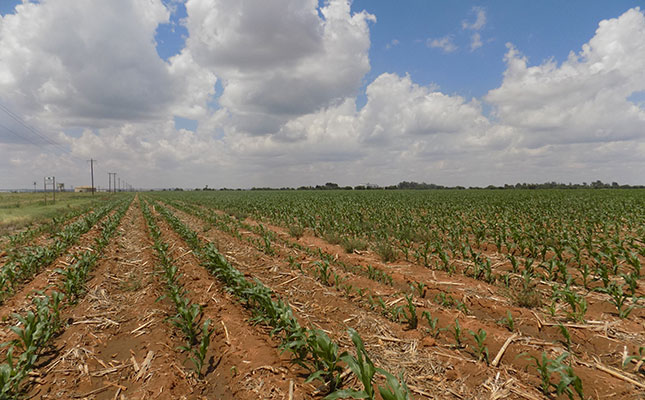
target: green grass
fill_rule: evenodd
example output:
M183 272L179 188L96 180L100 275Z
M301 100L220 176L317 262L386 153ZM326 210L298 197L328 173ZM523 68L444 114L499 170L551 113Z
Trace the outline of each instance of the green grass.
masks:
M38 223L56 216L63 215L72 210L89 206L92 202L105 200L109 195L103 194L79 193L64 192L66 193L56 193L56 202L52 203L52 193L47 193L47 202L45 203L45 193L4 193L0 194L0 235L5 235L29 225L33 223Z

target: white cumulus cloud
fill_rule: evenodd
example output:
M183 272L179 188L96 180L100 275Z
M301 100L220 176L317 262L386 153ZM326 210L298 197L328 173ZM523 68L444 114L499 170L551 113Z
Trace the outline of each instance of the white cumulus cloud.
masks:
M160 1L133 2L128 0L100 1L46 0L39 3L26 2L16 7L17 12L0 18L0 97L26 112L57 122L65 122L93 125L102 120L125 120L158 116L173 99L174 84L167 67L157 54L152 39L157 25L168 20L169 14Z
M529 67L527 58L509 43L506 57L507 69L501 86L489 92L486 98L495 108L495 115L502 123L514 126L522 132L523 142L528 146L539 146L549 144L643 140L645 129L645 111L627 99L634 92L645 90L645 16L637 9L631 9L618 18L601 22L593 38L577 53L571 52L567 60L559 65L553 60Z
M362 78L370 69L368 54L370 43L368 23L376 18L365 12L351 13L349 0L333 0L318 8L318 1L286 0L273 1L189 0L186 4L188 15L186 22L190 35L187 46L197 63L214 71L222 79L223 91L218 103L230 114L230 123L239 131L254 134L266 134L275 132L291 118L313 112L347 96L356 95Z

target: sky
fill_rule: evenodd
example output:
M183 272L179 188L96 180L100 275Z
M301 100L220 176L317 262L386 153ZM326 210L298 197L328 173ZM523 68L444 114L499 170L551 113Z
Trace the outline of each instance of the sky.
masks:
M640 1L535 1L323 0L48 0L34 1L0 0L0 189L27 188L51 174L69 187L90 184L90 159L94 159L95 186L107 187L109 171L135 187L292 187L333 182L343 185L377 184L390 185L405 180L449 185L482 186L521 182L613 182L645 185L645 11L639 8Z

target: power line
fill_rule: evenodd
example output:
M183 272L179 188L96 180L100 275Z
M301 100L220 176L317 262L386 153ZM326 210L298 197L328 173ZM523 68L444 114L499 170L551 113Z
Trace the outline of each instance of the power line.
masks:
M22 126L30 132L46 142L48 144L49 144L79 160L79 158L72 154L72 152L59 143L43 134L35 128L28 124L19 116L4 105L0 102L0 111L2 111L12 119ZM8 128L3 126L6 129L15 135L19 136L33 144L39 145L27 137L29 136L21 135L13 131Z
M34 128L29 125L19 116L5 106L0 102L0 110L4 111L4 112L14 120L31 132L42 139L46 142L52 145L60 146L60 144L49 138L39 132Z
M26 141L34 145L38 146L39 144L30 139L29 137L21 135L8 127L2 124L0 124L0 128L2 128L6 131L12 134L18 138Z

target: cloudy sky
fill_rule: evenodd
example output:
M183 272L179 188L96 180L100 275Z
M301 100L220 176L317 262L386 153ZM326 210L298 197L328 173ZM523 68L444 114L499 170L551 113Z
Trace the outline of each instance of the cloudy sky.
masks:
M0 188L27 188L49 174L70 186L90 184L89 158L96 159L95 185L107 187L109 170L137 187L230 187L315 185L331 181L347 186L369 182L385 185L410 180L465 186L528 182L612 182L645 184L645 11L638 8L639 1L484 1L296 0L0 0Z

